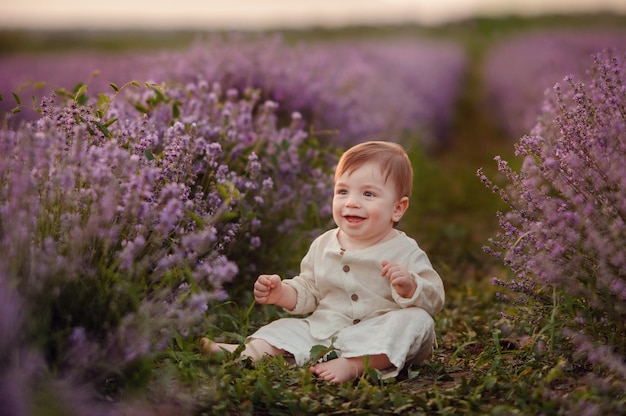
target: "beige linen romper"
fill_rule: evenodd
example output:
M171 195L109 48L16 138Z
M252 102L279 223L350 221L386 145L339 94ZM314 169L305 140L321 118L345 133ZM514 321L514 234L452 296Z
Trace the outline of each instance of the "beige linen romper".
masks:
M326 232L315 240L301 263L301 274L283 282L296 288L298 294L295 308L287 312L296 315L310 315L299 318L281 318L262 327L248 338L263 339L271 345L292 354L297 365L310 364L310 349L315 345L334 346L338 356L347 358L369 355L386 354L394 367L382 373L387 377L396 376L405 365L420 362L430 357L435 339L433 315L442 308L445 297L442 280L432 266L426 254L413 239L401 232L391 240L360 250L345 250L339 245L336 228ZM402 298L381 273L383 260L400 264L407 268L416 280L417 288L412 298Z

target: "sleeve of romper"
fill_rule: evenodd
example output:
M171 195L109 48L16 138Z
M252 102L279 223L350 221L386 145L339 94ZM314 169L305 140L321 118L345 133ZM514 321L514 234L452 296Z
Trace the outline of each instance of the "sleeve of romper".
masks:
M403 308L415 306L426 310L429 314L433 315L440 311L443 306L445 299L445 294L442 280L439 275L433 268L425 252L418 247L413 252L410 257L409 272L416 279L417 287L413 296L409 298L405 298L399 295L396 290L392 288L392 295L395 301Z
M307 253L301 262L299 275L283 281L284 283L293 287L297 293L297 300L296 305L293 310L284 309L289 313L296 315L308 314L314 311L317 307L321 295L317 287L316 283L314 266L318 245L316 239L312 244Z

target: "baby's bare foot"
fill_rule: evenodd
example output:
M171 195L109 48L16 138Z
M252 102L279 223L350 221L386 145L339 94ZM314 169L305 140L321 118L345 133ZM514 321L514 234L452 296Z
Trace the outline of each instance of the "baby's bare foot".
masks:
M353 380L363 374L364 368L362 358L358 357L352 358L345 358L341 357L325 362L316 364L310 367L310 371L317 376L331 382L337 383L341 383Z
M237 349L238 345L235 344L217 343L207 338L202 338L200 341L201 352L206 355L209 355L226 351L232 353Z

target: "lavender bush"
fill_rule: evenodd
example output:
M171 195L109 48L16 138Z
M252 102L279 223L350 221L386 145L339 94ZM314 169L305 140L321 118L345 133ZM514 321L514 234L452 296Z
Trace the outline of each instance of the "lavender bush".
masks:
M522 307L537 331L546 326L554 329L553 344L560 340L556 331L563 329L562 336L578 348L579 355L617 376L623 388L626 374L626 239L626 55L606 52L596 56L593 68L588 74L589 83L583 83L570 76L566 77L564 85L556 84L552 98L547 100L535 128L516 145L516 153L522 160L521 168L516 172L504 160L497 158L499 171L507 177L507 187L497 187L479 171L482 180L506 201L511 210L500 216L501 231L492 241L488 250L503 261L515 275L511 280L495 279L495 283L509 289L518 296L516 303Z
M83 88L67 104L58 97L45 98L39 107L41 118L13 129L6 121L0 130L0 264L0 271L22 300L23 343L43 353L47 363L61 373L102 387L129 371L138 372L136 363L165 348L175 334L194 335L206 324L208 302L227 298L226 287L240 272L232 253L250 254L238 260L253 267L255 250L263 252L266 236L288 236L294 228L315 219L321 226L325 214L310 207L327 206L331 193L330 169L332 156L327 159L301 127L299 114L294 114L291 124L280 128L275 115L276 102L258 103L258 91L222 91L219 85L201 81L172 89L150 84L112 85L116 93L90 100ZM245 272L238 276L247 284ZM285 238L296 243L299 238Z
M545 87L554 84L562 79L563 74L571 74L584 79L588 61L592 54L606 48L623 48L626 43L626 32L617 30L595 30L577 31L562 29L560 30L545 30L513 36L498 43L487 52L483 68L485 83L485 101L494 119L509 137L518 138L532 128L540 111L545 94Z

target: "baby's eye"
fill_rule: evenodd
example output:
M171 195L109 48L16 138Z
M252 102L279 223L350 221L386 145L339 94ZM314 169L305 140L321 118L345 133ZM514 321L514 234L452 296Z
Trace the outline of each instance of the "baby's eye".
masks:
M376 195L373 192L369 191L365 191L364 194L364 196L369 197L373 197Z
M347 194L347 190L343 189L338 189L334 192L338 195L345 195Z

